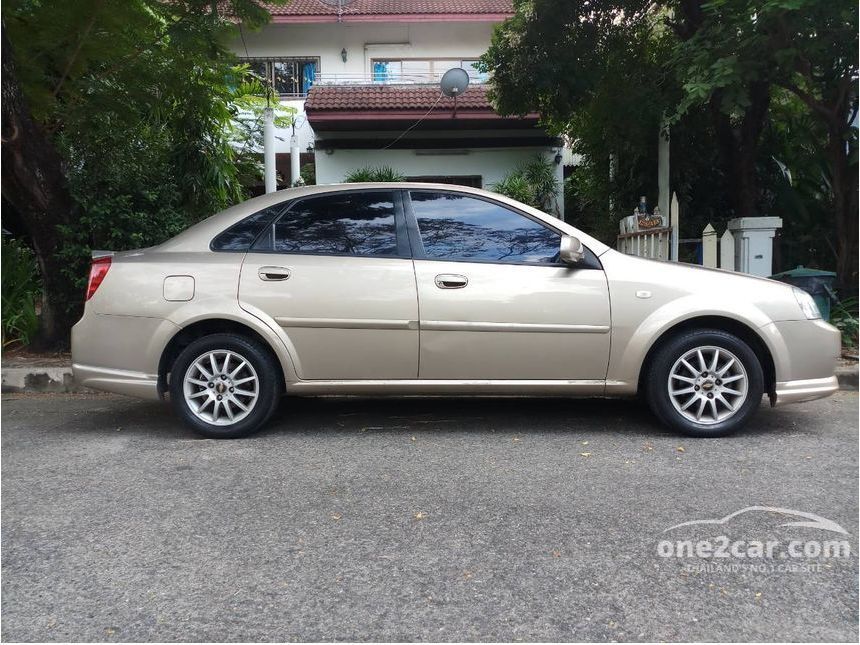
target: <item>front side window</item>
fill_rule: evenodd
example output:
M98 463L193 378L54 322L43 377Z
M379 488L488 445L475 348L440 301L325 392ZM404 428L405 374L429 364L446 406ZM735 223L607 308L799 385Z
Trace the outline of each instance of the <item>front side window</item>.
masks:
M449 193L415 192L410 192L412 207L418 226L427 259L484 261L514 263L557 263L560 243L560 234L542 224L498 204L465 195Z
M365 256L398 256L394 199L391 191L375 191L328 195L300 200L276 222L272 224L268 233L261 236L254 246L254 250L290 253Z

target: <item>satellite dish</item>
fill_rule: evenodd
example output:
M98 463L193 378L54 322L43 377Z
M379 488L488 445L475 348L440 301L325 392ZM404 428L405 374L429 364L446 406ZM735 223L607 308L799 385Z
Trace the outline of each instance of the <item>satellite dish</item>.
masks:
M446 96L455 98L463 93L469 85L469 75L463 68L451 68L443 74L440 84L442 93Z

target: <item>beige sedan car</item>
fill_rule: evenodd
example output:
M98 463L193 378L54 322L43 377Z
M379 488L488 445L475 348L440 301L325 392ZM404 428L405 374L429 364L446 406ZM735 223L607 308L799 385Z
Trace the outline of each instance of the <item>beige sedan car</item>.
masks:
M644 397L660 420L678 431L694 436L719 437L745 425L767 394L772 405L826 397L838 389L834 369L840 349L840 333L822 319L808 294L772 280L623 255L554 217L497 194L456 186L413 183L306 186L257 197L209 218L159 246L136 251L94 253L84 316L73 330L73 370L80 385L154 400L168 396L180 417L200 434L218 438L240 437L258 430L273 415L281 395L555 395L571 397Z

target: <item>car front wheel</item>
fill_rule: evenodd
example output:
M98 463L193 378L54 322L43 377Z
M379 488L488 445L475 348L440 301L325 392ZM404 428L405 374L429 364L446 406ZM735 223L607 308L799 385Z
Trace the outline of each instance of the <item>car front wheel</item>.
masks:
M646 384L648 401L655 414L667 425L689 436L702 437L719 437L735 432L745 425L759 407L764 389L764 380L761 365L754 351L740 338L721 330L693 330L674 337L658 349L652 361Z
M236 438L246 436L260 429L273 413L278 403L280 390L280 370L272 356L259 343L245 337L232 334L213 334L196 340L187 346L175 360L170 377L170 396L174 408L183 421L198 433L209 438Z

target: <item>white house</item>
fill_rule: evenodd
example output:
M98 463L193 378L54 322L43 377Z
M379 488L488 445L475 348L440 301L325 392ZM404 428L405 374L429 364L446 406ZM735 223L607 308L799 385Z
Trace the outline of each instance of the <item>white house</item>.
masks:
M283 103L299 110L295 130L302 164L314 161L317 183L340 183L351 170L387 164L412 179L454 183L490 188L516 167L539 154L556 165L559 182L559 213L563 213L561 142L539 128L535 113L524 118L498 116L487 98L486 78L474 65L488 47L494 25L513 14L512 0L293 0L285 6L269 6L273 21L257 33L244 28L233 46L240 57L247 59L257 72L269 80ZM439 81L444 71L459 66L470 74L470 87L457 101L440 95ZM277 162L282 186L290 184L290 130L277 131Z

